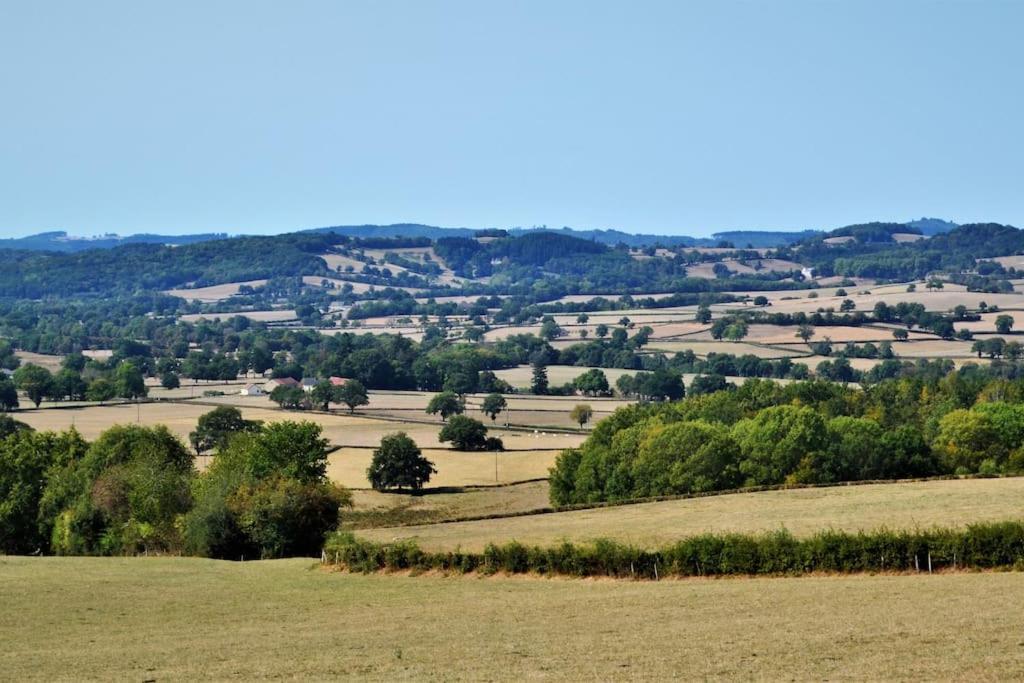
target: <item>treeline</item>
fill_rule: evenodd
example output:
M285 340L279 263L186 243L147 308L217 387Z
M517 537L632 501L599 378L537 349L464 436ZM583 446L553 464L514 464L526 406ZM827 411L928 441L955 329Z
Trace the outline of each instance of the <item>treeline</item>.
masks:
M246 423L237 417L238 433L230 434L227 428L206 437L221 446L209 470L197 474L190 451L164 427L118 426L109 429L91 444L73 429L64 433L35 432L7 418L0 423L0 554L123 555L146 553L182 553L227 559L280 557L317 554L327 533L337 528L340 508L350 501L347 492L326 480L327 442L321 438L320 427L311 423L280 422L269 425Z
M4 297L29 299L161 290L188 284L200 286L282 276L329 274L325 264L316 254L325 252L338 238L332 235L294 234L272 237L242 237L172 247L148 244L134 244L108 249L97 249L74 253L20 252L0 249L0 291Z
M971 525L962 529L858 532L824 531L801 539L784 530L759 535L743 534L706 534L685 539L658 550L648 550L605 539L584 545L567 542L547 547L529 546L514 542L501 545L489 544L481 554L461 551L424 552L413 541L379 544L339 532L330 537L324 549L323 561L355 572L426 571L524 574L657 580L661 578L745 575L797 575L815 572L843 573L892 571L929 573L946 569L1020 569L1024 564L1024 522L1012 521Z
M919 377L889 380L857 390L826 381L796 382L785 386L766 380L749 380L738 388L691 396L679 402L628 406L599 422L583 446L562 452L551 471L551 500L556 506L731 489L746 486L833 482L974 473L991 475L1024 473L1024 379L992 379L989 373L967 369L928 383Z

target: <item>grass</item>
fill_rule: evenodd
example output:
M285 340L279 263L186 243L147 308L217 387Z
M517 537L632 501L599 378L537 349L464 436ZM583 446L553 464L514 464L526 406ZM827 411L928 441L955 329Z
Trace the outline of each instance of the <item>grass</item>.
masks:
M933 481L787 490L734 494L495 519L381 529L366 530L359 534L379 542L412 537L423 549L480 551L488 542L501 543L514 540L527 544L544 545L567 539L577 542L604 537L653 549L685 537L707 532L755 532L786 528L797 536L829 528L852 531L882 528L957 527L973 522L1019 519L1024 509L1024 478Z
M384 493L371 490L353 490L353 508L342 512L342 527L347 530L418 523L425 523L462 518L533 511L548 506L548 483L544 481L534 481L524 483L495 487L440 488L432 486L417 495L401 493Z
M930 576L870 576L644 582L335 574L316 569L310 560L234 563L178 558L0 558L0 640L0 667L10 680L331 678L484 680L561 679L613 680L687 678L1001 679L1021 676L1024 653L1019 612L1024 586L1017 574L954 574Z

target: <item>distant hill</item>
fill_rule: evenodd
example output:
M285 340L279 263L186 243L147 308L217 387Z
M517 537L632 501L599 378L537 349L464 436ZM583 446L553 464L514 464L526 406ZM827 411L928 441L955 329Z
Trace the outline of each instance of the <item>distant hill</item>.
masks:
M623 244L635 248L659 245L666 247L684 246L689 247L712 247L724 240L733 242L738 247L752 246L761 248L782 246L794 243L819 233L815 231L730 231L717 233L707 238L679 235L635 234L613 229L575 229L568 227L554 228L543 227L511 228L506 231L510 236L515 236L541 232L560 234L613 246ZM399 237L426 237L434 240L447 237L473 237L479 230L472 228L448 228L419 224L395 224L391 225L362 225L316 228L308 232L327 232L354 237L372 237L376 238Z
M905 225L912 228L916 228L922 234L926 236L932 236L949 232L959 227L958 224L938 218L926 218L922 217L921 219L906 222Z
M77 237L68 235L66 231L50 231L19 238L0 239L0 249L10 249L34 251L45 251L69 253L84 251L90 249L107 249L128 244L151 244L177 246L227 238L226 233L212 233L174 236L149 234L139 234L124 236L109 234L92 237Z

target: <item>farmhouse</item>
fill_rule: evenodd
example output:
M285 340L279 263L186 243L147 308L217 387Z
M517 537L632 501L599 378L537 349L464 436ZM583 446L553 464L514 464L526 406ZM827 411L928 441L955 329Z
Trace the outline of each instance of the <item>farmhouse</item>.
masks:
M301 384L301 388L307 393L312 391L319 382L316 378L303 378Z
M254 384L247 384L239 393L243 396L263 396L267 394L262 387L258 385Z
M298 388L301 386L298 381L290 377L282 377L278 378L272 379L264 384L262 388L265 393L270 393L275 389L282 386L287 387Z

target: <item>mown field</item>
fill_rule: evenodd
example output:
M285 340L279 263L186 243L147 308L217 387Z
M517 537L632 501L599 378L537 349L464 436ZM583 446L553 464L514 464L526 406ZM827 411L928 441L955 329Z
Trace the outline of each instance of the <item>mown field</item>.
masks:
M1016 478L931 481L799 489L732 494L515 517L365 530L358 534L379 542L413 538L423 549L480 551L488 542L502 543L514 540L527 544L550 545L567 539L576 542L603 537L653 549L682 538L706 532L761 532L784 528L798 536L826 529L853 531L886 528L892 529L942 527L958 527L974 522L1024 518L1024 477Z
M179 558L7 558L0 558L0 669L9 680L305 679L334 678L480 680L622 680L679 678L742 679L927 679L998 680L1024 676L1019 606L1024 599L1024 583L1017 574L978 573L925 576L863 576L642 582L513 578L418 577L329 573L306 559L241 563Z

